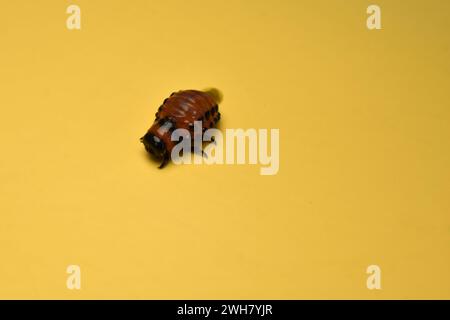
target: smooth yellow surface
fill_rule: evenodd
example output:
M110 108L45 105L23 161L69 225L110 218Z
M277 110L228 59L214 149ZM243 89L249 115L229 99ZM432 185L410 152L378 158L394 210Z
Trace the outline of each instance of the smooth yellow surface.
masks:
M0 195L0 298L144 298L157 299L270 298L278 299L327 298L450 298L450 196L449 1L375 1L382 9L382 30L370 31L366 28L366 8L372 1L274 0L142 1L38 1L0 1ZM280 172L274 176L261 176L256 165L174 166L161 170L148 158L139 139L152 123L157 106L175 89L201 88L217 87L224 93L222 128L280 128ZM66 7L73 2L82 8L82 30L68 31ZM373 263L382 269L382 291L366 289L366 268ZM66 289L66 267L72 263L81 266L81 291Z

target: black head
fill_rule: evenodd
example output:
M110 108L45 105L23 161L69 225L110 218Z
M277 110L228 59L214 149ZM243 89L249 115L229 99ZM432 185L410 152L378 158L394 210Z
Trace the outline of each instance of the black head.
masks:
M151 154L158 158L159 159L165 158L166 156L166 147L164 143L160 138L149 132L148 132L141 138L141 141L144 145L146 150Z

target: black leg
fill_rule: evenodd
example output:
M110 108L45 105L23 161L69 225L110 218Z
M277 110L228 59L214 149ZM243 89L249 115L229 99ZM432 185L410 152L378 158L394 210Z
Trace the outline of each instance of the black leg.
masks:
M168 162L168 157L166 156L164 156L161 164L159 167L159 169L161 169L165 167Z

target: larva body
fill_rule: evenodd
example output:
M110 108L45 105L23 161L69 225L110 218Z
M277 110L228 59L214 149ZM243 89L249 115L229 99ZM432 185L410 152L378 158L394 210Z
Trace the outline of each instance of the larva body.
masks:
M202 132L210 128L214 128L220 119L220 114L218 108L218 104L222 98L220 94L215 88L207 91L189 90L182 90L171 94L170 97L166 98L155 115L155 120L153 124L147 132L141 139L147 151L162 161L160 168L164 167L169 159L171 151L178 141L171 141L171 136L174 130L181 128L189 130L191 139L194 139L194 121L201 121L202 125Z

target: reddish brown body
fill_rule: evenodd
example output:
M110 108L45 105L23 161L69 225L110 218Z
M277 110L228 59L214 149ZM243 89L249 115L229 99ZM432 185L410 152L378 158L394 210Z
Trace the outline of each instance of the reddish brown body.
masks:
M218 110L218 104L220 101L220 94L217 90L213 89L205 92L196 90L184 90L172 93L170 97L165 99L155 115L156 119L151 127L141 140L144 144L147 151L159 158L163 161L160 167L165 165L173 148L178 142L171 140L171 135L174 130L181 128L189 130L191 138L194 139L194 121L202 121L202 132L215 126L220 119L220 114Z

